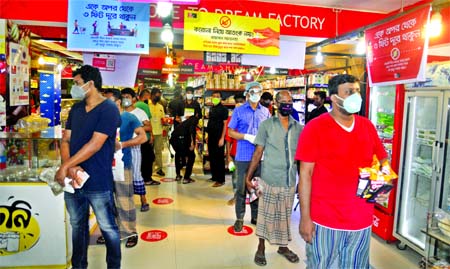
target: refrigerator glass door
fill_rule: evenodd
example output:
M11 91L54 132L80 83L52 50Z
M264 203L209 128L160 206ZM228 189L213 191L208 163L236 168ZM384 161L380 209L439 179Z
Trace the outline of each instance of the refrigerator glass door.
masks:
M441 197L437 203L439 206L439 208L445 211L450 214L450 151L448 141L450 141L450 93L447 92L444 105L443 121L445 127L442 131L441 139L439 139L440 145L439 143L438 165L437 170L443 175L442 180L442 184L440 194L440 198Z
M436 150L434 145L440 125L441 109L442 104L441 93L437 92L431 93L406 93L405 120L402 148L402 161L400 169L399 182L398 213L396 232L411 243L410 246L423 254L425 250L426 237L422 230L426 228L427 220L427 214L433 207L434 184L433 184L435 176L433 166L435 163L435 154Z
M370 97L370 111L369 118L377 128L378 134L383 143L384 146L389 155L389 159L391 158L392 148L392 142L394 127L395 99L396 89L394 84L393 86L375 87L371 88Z

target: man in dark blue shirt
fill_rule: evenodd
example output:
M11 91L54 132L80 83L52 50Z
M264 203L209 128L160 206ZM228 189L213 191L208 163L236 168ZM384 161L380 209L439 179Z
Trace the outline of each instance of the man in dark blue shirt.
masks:
M73 268L87 268L87 251L89 243L89 231L88 227L89 205L93 208L98 223L106 241L107 253L106 259L108 268L120 268L121 259L120 240L119 230L114 217L114 209L112 164L115 147L116 131L121 122L118 108L113 102L103 97L100 92L102 85L102 79L99 69L86 65L72 73L74 84L71 90L72 97L83 100L74 105L69 114L61 145L61 152L62 164L54 177L62 186L66 177L73 179L72 184L75 188L75 194L66 192L64 197L72 228L72 243L73 247L72 262ZM81 188L76 187L83 181L78 175L79 170L87 172L89 178Z

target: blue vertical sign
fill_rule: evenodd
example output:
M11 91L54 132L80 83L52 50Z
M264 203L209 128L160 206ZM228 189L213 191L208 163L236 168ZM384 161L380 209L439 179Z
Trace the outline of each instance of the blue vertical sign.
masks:
M57 75L50 73L40 73L40 109L42 117L50 119L49 126L55 126L60 124L61 98L61 89L60 78L59 81Z
M120 2L116 0L69 0L68 5L68 16L67 33L68 43L67 45L69 50L98 52L110 52L140 54L149 54L149 33L150 29L149 25L150 7L149 3L132 3Z

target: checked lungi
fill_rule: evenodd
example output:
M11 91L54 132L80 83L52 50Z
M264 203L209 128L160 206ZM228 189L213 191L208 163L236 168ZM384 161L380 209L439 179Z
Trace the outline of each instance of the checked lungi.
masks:
M288 242L292 240L290 225L292 208L295 194L295 186L289 187L273 187L267 184L262 180L259 181L263 189L263 194L259 199L257 223L256 236L257 236L266 240L272 245L287 246Z
M145 195L146 193L145 185L144 184L144 180L141 173L141 163L142 161L140 145L136 146L131 147L132 161L133 186L134 190L134 194L139 195Z
M132 176L131 169L124 169L125 181L114 181L115 189L115 195L118 221L120 233L122 239L127 237L136 233L136 210L133 198Z

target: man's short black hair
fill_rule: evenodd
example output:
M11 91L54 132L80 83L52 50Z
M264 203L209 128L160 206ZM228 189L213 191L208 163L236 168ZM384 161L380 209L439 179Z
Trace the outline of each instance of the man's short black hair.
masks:
M148 89L145 89L141 90L139 94L139 98L142 98L145 94L149 94L150 96L150 91Z
M219 94L222 99L222 92L218 91L213 91L211 95L211 96L215 94Z
M159 93L161 93L161 90L159 88L153 87L151 90L151 95L153 96Z
M186 87L185 91L188 92L192 92L193 93L194 92L194 88L192 87Z
M318 91L314 92L314 95L319 97L322 99L320 100L325 100L326 98L326 92L324 91Z
M347 74L341 74L333 77L329 80L328 87L329 95L338 94L338 86L342 84L349 83L354 83L359 82L359 78L358 80L355 76Z
M121 94L127 94L131 95L132 98L135 98L136 97L136 93L133 89L129 88L125 88L121 90Z
M80 68L79 68L72 73L73 78L74 77L78 75L80 75L84 82L85 83L92 80L94 83L95 88L100 92L101 90L102 92L102 79L101 74L99 69L89 65L84 65Z
M271 93L269 92L265 92L261 95L261 99L264 100L268 100L273 101L273 97Z
M244 99L245 101L245 95L244 97L243 93L239 92L240 93L236 93L234 96L234 99L235 101L239 99Z
M115 101L120 100L121 100L121 91L120 91L117 89L112 88L108 88L104 90L104 92L105 94L112 93L113 98L114 96Z

